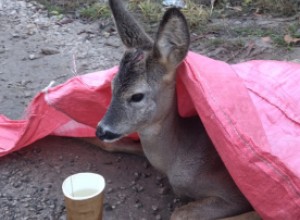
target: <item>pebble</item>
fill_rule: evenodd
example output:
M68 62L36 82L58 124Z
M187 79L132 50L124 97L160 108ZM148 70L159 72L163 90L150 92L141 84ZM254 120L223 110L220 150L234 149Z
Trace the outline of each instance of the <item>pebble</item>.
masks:
M15 188L19 188L22 184L22 183L18 181L19 182L15 182L11 185Z
M108 203L104 203L103 206L104 210L107 211L113 211L113 210L112 206Z
M154 205L151 206L152 213L156 214L159 210L158 206Z
M144 187L140 185L136 185L131 188L136 192L139 193L143 191L144 191Z
M25 91L24 93L24 97L27 98L28 98L32 97L32 93L29 91Z
M37 32L36 25L34 24L29 24L26 26L27 30L27 34L29 35L33 35Z
M130 186L132 186L136 185L136 181L132 181L130 184Z
M108 188L107 192L108 194L113 192L113 188Z
M137 172L134 172L134 175L135 181L139 180L141 176L141 173Z
M170 192L170 188L165 186L160 188L159 189L158 191L160 195L165 195L169 193Z
M60 51L54 48L42 48L41 51L42 54L45 55L52 55L60 53Z
M30 61L31 60L37 59L36 55L34 54L30 54L29 57Z
M137 192L141 192L144 191L144 187L142 186L138 186L137 188Z
M152 176L151 173L143 173L141 174L143 178L148 178Z
M155 220L161 220L162 219L161 214L160 216L159 214L155 216Z
M12 37L15 38L19 38L20 36L20 34L16 32L11 33Z
M137 203L133 206L138 209L139 209L143 207L144 206L140 203Z
M6 49L5 50L5 46L1 46L0 49L0 54L5 53Z

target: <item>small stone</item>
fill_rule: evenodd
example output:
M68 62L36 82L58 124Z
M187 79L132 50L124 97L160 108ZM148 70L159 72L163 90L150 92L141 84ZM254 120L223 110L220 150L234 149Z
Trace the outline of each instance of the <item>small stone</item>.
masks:
M142 186L138 186L137 188L137 192L141 192L144 191L144 187Z
M151 177L151 173L142 173L142 177L144 178L148 178Z
M139 209L143 207L144 206L140 203L137 203L133 206L138 209Z
M132 189L136 192L138 193L144 191L144 187L140 185L134 185L136 186L132 186Z
M30 54L29 57L30 61L31 60L37 59L37 58L34 54Z
M42 54L45 55L51 55L58 54L60 51L54 48L42 48L41 51Z
M11 33L12 37L15 38L19 38L20 36L20 34L16 32Z
M117 200L117 205L119 205L125 202L123 201L125 200L119 200L118 202Z
M172 203L168 203L167 207L169 211L173 211L174 209L174 205Z
M132 186L136 185L136 181L132 181L130 184L130 186Z
M30 98L32 95L33 94L29 91L25 91L24 94L25 99L26 98Z
M161 220L162 219L161 214L160 216L159 214L155 216L155 220Z
M113 188L108 188L107 193L112 193L113 192Z
M159 210L158 206L154 205L151 206L152 213L156 214Z
M0 54L5 53L6 49L5 50L5 46L1 46L0 49Z
M15 182L11 185L15 188L19 188L22 184L21 182Z
M107 38L110 37L111 34L107 32L103 32L103 36Z
M116 162L120 162L123 158L124 157L120 156L116 159ZM85 56L86 56L86 55L85 54Z
M158 191L160 195L165 195L169 193L170 191L169 187L163 187L159 188L159 191Z
M135 181L139 180L141 176L142 175L138 172L134 172Z
M108 203L105 203L103 204L104 210L108 211L112 211L113 210L112 206Z
M27 34L29 35L33 35L37 32L36 25L34 24L29 24L26 26L27 30Z
M178 198L174 198L176 199L173 199L173 204L178 204L182 201Z

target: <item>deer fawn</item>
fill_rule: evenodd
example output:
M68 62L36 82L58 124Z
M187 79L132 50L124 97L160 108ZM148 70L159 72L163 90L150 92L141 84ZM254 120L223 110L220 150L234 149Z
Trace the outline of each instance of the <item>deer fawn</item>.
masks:
M115 21L116 26L121 39L126 49L120 64L119 70L112 83L112 99L106 114L98 124L96 134L103 142L114 142L131 133L138 132L144 154L153 166L166 175L174 191L179 196L189 198L193 201L177 209L172 213L171 219L187 219L191 220L206 219L217 219L231 217L227 219L260 219L255 212L251 212L252 208L237 187L228 173L198 117L186 118L181 118L177 112L176 93L175 89L176 69L185 57L189 47L189 32L187 23L184 16L179 10L174 8L167 10L163 17L154 41L146 34L119 0L110 0L109 2Z

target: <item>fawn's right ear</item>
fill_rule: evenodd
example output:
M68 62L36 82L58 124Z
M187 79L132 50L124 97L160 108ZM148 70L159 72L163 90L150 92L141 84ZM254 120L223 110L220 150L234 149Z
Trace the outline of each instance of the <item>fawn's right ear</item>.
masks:
M158 31L156 40L154 44L154 53L157 59L166 64L170 68L175 69L181 62L185 57L188 51L190 40L188 25L184 16L179 9L175 8L171 8L165 13L163 17Z
M121 0L109 0L109 4L112 11L116 26L121 39L124 45L128 48L138 48L147 49L152 48L153 44L152 40L144 31L135 20L133 17L124 7Z

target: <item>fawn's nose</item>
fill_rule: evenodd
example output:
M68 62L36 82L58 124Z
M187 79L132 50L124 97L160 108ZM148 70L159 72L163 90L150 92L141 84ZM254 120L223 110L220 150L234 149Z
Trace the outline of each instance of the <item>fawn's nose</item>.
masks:
M106 129L100 125L99 125L96 130L96 135L100 140L105 141L112 141L119 138L122 135L114 133L110 131L107 129Z

